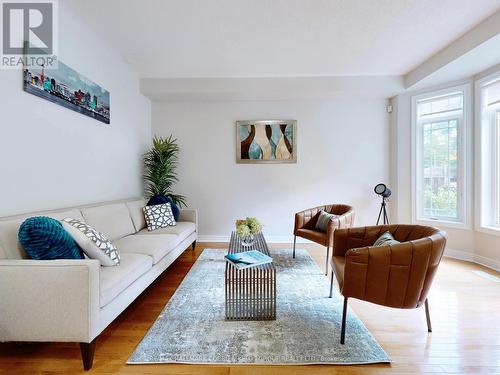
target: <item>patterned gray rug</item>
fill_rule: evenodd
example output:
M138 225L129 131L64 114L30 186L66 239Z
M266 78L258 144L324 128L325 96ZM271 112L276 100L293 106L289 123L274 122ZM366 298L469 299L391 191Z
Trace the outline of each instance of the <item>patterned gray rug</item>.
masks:
M224 286L225 250L205 249L155 322L127 362L131 364L166 363L299 365L304 364L361 364L391 362L389 357L359 319L349 309L345 345L339 344L343 298L336 292L330 300L328 279L305 250L298 250L296 258L292 258L290 249L271 252L277 268L277 321L224 321Z

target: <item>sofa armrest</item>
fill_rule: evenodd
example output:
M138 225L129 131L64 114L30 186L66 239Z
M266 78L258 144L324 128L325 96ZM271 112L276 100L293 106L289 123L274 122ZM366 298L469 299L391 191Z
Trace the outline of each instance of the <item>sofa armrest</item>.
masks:
M191 222L195 224L196 228L196 232L198 232L198 211L195 209L181 209L180 212L179 220L177 221Z
M0 341L45 341L68 342L91 342L99 333L99 280L100 264L98 260L89 259L75 260L9 260L1 259L0 267Z

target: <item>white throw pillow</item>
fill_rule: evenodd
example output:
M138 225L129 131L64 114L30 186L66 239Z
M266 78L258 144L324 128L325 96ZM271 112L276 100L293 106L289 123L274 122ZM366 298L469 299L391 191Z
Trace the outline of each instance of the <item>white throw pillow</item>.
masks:
M175 226L176 224L170 203L164 203L166 204L153 205L144 207L143 209L147 225L148 231L152 231L157 229L166 227L171 226Z
M70 218L64 218L61 222L64 228L71 236L89 258L99 260L102 266L114 266L120 264L120 256L115 246L101 233L82 221Z

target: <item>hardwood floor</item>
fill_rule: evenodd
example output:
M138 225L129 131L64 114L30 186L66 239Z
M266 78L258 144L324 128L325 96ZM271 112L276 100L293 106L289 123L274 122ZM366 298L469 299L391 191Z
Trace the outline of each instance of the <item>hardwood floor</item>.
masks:
M500 283L488 279L473 271L483 271L498 277L499 273L474 264L450 259L443 260L429 296L433 333L427 334L424 309L404 310L391 309L353 300L349 304L394 361L391 365L335 366L211 366L189 365L125 365L126 361L165 305L204 248L225 248L228 244L198 243L195 252L188 248L179 259L167 270L97 338L94 366L90 373L103 374L125 373L164 374L354 374L480 373L500 374ZM50 343L0 343L0 373L15 374L52 373L83 373L78 344ZM307 248L320 267L324 268L325 250L318 246L300 244L299 248ZM271 245L276 248L292 247L289 245Z

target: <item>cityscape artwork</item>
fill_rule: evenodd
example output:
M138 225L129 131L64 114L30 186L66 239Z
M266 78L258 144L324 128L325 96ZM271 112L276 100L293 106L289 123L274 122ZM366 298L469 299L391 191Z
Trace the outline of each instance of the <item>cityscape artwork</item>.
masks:
M297 158L296 143L296 120L262 120L258 121L236 121L237 129L237 163L296 163Z
M30 67L24 69L24 90L30 93L105 123L110 124L110 96L109 92L100 86L77 72L63 63L59 61L57 69L44 69L44 67Z

